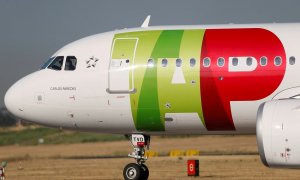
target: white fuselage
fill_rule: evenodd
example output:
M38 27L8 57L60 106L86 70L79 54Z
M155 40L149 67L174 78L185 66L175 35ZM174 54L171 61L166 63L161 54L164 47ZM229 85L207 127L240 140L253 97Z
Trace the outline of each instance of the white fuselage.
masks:
M238 134L255 133L256 123L256 117L258 108L261 103L275 99L289 98L295 96L300 95L300 64L298 61L300 54L299 44L300 40L300 24L251 24L253 25L193 26L166 26L120 30L104 33L88 37L74 42L62 48L52 56L76 56L77 60L76 70L72 71L66 71L63 69L59 71L46 68L35 72L23 78L14 84L8 91L5 98L5 103L10 112L20 118L40 124L52 127L71 129L75 130L105 133L127 134L140 132L150 134ZM178 114L179 119L173 122L166 122L164 131L141 131L136 128L131 105L130 93L109 93L107 90L109 83L109 75L112 52L112 45L115 34L131 32L181 29L218 29L220 28L224 29L247 28L263 28L273 33L279 38L283 45L286 55L286 64L285 73L282 81L276 90L266 97L258 100L231 101L230 106L235 130L208 131L198 116L193 119L194 114L190 113L186 118L184 113ZM291 56L295 57L295 64L290 65L289 60ZM141 67L132 65L127 68L136 69ZM229 67L229 62L224 64ZM269 63L273 63L272 59ZM66 62L64 61L63 68ZM189 120L184 121L185 118Z

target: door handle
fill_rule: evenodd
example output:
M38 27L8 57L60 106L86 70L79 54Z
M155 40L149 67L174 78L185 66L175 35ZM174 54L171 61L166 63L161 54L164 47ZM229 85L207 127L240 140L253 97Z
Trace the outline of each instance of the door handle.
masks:
M110 90L108 87L106 90L107 93L112 94L133 94L137 92L136 88L135 88L131 90Z
M166 117L164 118L166 122L167 121L172 122L173 120L173 118L171 117Z

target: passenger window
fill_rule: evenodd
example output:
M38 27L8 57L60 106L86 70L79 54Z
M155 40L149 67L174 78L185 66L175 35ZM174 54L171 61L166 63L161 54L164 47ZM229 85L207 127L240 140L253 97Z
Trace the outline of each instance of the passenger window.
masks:
M253 65L252 64L252 58L250 57L249 56L246 60L246 64L249 66Z
M149 68L155 67L154 66L154 60L153 59L149 59L147 65Z
M191 58L190 61L190 67L194 67L196 63L196 60L193 58Z
M294 56L291 56L289 59L289 63L290 65L294 65L295 64L295 60L296 60Z
M210 58L206 57L203 59L203 66L205 67L209 67L210 65Z
M48 69L50 69L57 70L57 71L62 69L63 62L64 56L57 56L48 67Z
M162 67L167 67L168 62L167 59L163 59L162 62Z
M267 64L267 57L264 56L260 58L260 65L262 66L266 66Z
M181 67L182 61L181 59L176 59L176 65L177 67Z
M280 56L276 56L274 60L274 64L277 66L280 66L282 62L282 60Z
M223 57L219 57L221 58L218 58L218 60L217 64L219 67L223 67L225 63L225 59Z
M232 60L232 64L233 66L237 66L238 64L238 58L233 58Z
M77 60L75 56L67 56L66 60L65 69L67 71L72 71L76 69Z

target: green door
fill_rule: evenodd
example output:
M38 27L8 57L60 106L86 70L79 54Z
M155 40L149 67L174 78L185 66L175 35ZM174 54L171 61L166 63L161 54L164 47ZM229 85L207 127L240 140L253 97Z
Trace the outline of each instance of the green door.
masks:
M108 85L108 92L111 93L133 93L135 92L133 75L134 73L134 67L133 69L136 47L138 42L138 38L116 38L113 43L111 55L109 68Z

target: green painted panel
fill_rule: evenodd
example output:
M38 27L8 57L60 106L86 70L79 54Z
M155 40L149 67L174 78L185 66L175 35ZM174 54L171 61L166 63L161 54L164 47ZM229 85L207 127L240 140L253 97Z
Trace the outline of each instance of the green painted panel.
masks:
M164 118L161 116L159 103L160 99L158 95L161 89L159 89L158 84L158 66L159 68L158 60L165 57L172 58L178 57L179 55L180 44L183 32L183 30L164 30L161 34L153 50L151 57L154 60L155 66L151 68L149 66L146 70L141 90L138 107L137 116L137 129L144 131L164 131Z
M157 70L158 82L159 96L160 104L159 102L161 116L165 118L165 113L186 113L197 112L204 125L203 115L202 111L200 93L200 55L202 42L204 31L200 30L186 30L182 37L179 55L177 57L181 59L182 63L181 67L176 67L176 58L168 58L168 63L167 67L158 66ZM184 82L178 83L172 83L172 79L175 72L176 68L179 73L183 74ZM195 66L191 67L190 64L190 59L193 58L197 61L196 62ZM161 64L162 59L159 59L159 64Z
M132 60L136 43L137 40L135 39L115 39L114 44L113 52L112 57L112 59L128 59Z
M187 112L197 112L205 127L205 123L203 115L202 108L200 88L200 54L201 52L203 39L205 30L187 30L184 34L181 45L180 52L180 56L184 61L183 71L186 76L186 80L187 84L185 92L190 95L184 100L186 100L189 111ZM190 66L190 59L195 57L196 61L196 65L193 67ZM193 81L197 82L194 84L191 82Z
M133 65L134 55L135 50L137 43L138 40L135 38L115 38L114 41L112 53L112 60L110 61L114 61L114 59L127 59L129 60L129 64L130 66ZM134 88L132 84L132 72L129 72L128 77L129 75L129 89L133 89Z

